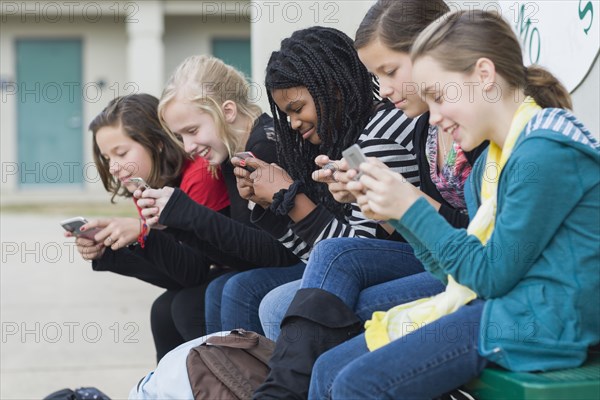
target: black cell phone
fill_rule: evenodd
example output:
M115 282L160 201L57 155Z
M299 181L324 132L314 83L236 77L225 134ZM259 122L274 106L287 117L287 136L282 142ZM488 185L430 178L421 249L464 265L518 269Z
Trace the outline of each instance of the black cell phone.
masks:
M94 240L94 236L102 229L97 227L83 232L80 231L80 228L88 222L84 217L78 216L61 221L60 224L65 230L72 233L77 237L82 237L87 239Z
M358 180L362 174L359 169L361 163L368 161L366 157L363 153L362 150L358 144L354 144L342 152L342 156L347 162L350 167L351 168L356 170L360 173L353 180Z
M234 157L240 158L240 159L244 160L248 158L256 158L256 157L252 152L248 151L243 151L245 152L239 152L234 154ZM243 168L250 172L256 171L255 170L253 167L245 166L241 168Z

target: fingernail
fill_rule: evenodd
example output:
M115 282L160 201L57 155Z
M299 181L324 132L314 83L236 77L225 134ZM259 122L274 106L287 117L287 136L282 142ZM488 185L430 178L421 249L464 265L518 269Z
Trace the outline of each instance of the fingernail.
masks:
M85 227L81 227L80 230L80 231L84 231L87 229Z
M241 160L240 163L241 166L245 166L246 164L245 160Z

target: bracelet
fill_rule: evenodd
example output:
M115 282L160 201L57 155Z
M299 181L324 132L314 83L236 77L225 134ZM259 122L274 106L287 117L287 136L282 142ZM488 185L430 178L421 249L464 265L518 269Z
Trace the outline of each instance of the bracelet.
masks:
M282 189L274 194L272 203L269 208L275 215L281 216L286 215L292 210L295 205L295 197L299 194L304 193L304 184L298 180L293 182L288 189Z
M137 209L138 213L140 217L140 233L138 236L137 241L136 243L140 245L142 249L143 248L145 247L145 242L147 238L149 229L146 223L146 221L142 214L142 210L137 204L137 199L134 199L134 203Z
M140 221L141 226L140 233L138 236L137 241L140 244L141 248L145 248L145 244L148 234L148 227L146 223L145 219L141 218Z

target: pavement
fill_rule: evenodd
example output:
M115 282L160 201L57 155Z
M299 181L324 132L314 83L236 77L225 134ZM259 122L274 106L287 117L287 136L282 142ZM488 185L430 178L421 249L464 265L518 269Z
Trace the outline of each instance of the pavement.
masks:
M95 386L114 399L125 399L133 385L155 367L155 353L149 322L149 312L152 302L163 290L137 280L106 272L94 272L89 262L84 261L76 250L71 239L65 239L58 221L73 216L69 214L13 214L1 213L0 220L1 262L0 267L0 317L1 329L0 352L0 400L40 399L59 389L87 386Z

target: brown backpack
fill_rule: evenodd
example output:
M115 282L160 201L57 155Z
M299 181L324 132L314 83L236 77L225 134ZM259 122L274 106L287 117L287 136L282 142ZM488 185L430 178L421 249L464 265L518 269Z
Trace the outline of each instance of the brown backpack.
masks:
M266 378L269 372L268 362L274 349L275 343L265 337L254 332L238 329L225 336L212 336L203 344L191 349L188 355L186 364L193 395L196 400L204 399L234 400L251 399L254 391Z

